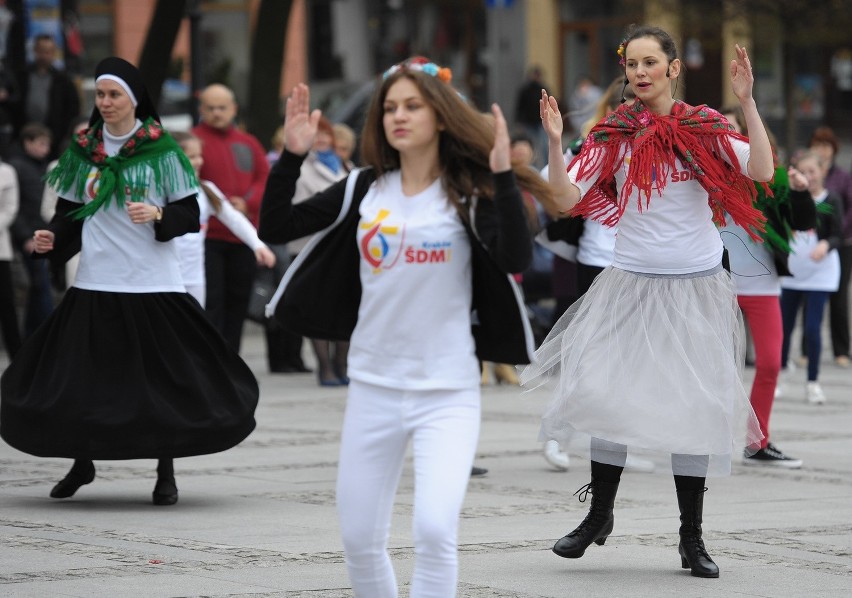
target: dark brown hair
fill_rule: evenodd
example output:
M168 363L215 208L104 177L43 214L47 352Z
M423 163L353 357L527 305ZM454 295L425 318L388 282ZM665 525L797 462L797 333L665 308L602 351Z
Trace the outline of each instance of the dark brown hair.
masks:
M379 80L378 88L372 98L361 137L360 150L363 163L373 167L377 176L400 167L399 153L387 141L383 124L384 102L389 88L403 77L412 81L420 92L424 100L435 111L437 122L444 127L440 132L439 155L442 182L451 202L459 208L463 199L475 196L493 198L494 192L492 175L489 164L489 157L494 141L494 129L488 119L467 103L451 85L425 72L402 68ZM549 199L552 194L549 184L537 173L527 167L513 167L519 185L540 199Z
M812 134L808 146L810 147L814 145L814 143L823 143L831 145L835 156L836 156L839 150L839 143L837 138L832 129L826 126L819 126Z

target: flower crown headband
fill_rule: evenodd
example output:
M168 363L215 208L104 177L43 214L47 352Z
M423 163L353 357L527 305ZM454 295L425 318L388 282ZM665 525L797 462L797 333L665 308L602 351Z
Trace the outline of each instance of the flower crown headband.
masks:
M623 39L617 49L617 53L620 58L619 63L621 66L625 66L626 39Z
M413 59L394 65L385 71L383 75L383 80L400 71L406 70L422 72L435 77L448 84L452 81L452 72L450 68L446 67L440 67L435 63L420 59Z

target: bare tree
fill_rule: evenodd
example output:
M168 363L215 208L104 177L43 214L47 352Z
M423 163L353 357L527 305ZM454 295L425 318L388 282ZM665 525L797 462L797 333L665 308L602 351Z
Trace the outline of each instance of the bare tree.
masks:
M280 93L281 73L287 26L293 0L262 0L258 12L251 51L251 64L249 86L249 109L244 112L248 131L260 140L264 145L268 145L272 130L281 119Z
M146 37L139 61L139 68L154 105L158 106L162 88L168 72L173 48L182 20L186 13L186 0L158 0L155 9Z

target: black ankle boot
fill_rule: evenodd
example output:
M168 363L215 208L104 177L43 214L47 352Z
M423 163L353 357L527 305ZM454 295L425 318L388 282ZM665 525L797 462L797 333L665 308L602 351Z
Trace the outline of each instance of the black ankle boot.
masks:
M580 558L584 553L587 547L593 542L598 545L603 545L613 529L614 523L613 506L619 482L605 482L594 478L591 482L573 494L580 494L579 498L580 502L584 502L587 495L591 492L592 496L590 511L580 525L574 530L556 542L552 551L563 558Z
M167 506L175 504L178 500L178 491L174 476L173 463L173 459L160 459L158 463L157 473L158 477L152 496L152 501L154 505L161 506Z
M710 557L704 545L702 538L703 495L707 488L699 490L685 491L678 491L677 496L680 513L681 526L679 530L680 538L678 549L681 559L682 569L690 568L692 576L706 578L719 578L719 568Z
M95 468L92 461L88 460L75 460L71 469L65 477L53 487L50 493L50 497L55 498L68 498L74 495L81 486L93 482L95 475Z

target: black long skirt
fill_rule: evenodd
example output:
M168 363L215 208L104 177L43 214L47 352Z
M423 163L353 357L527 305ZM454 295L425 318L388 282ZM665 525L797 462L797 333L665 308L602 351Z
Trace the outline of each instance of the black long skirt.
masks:
M185 293L120 293L89 291L71 288L48 320L28 339L0 379L0 437L17 449L36 456L108 460L150 458L171 458L213 453L231 448L247 437L255 427L254 413L260 392L254 374L211 324L196 301Z

